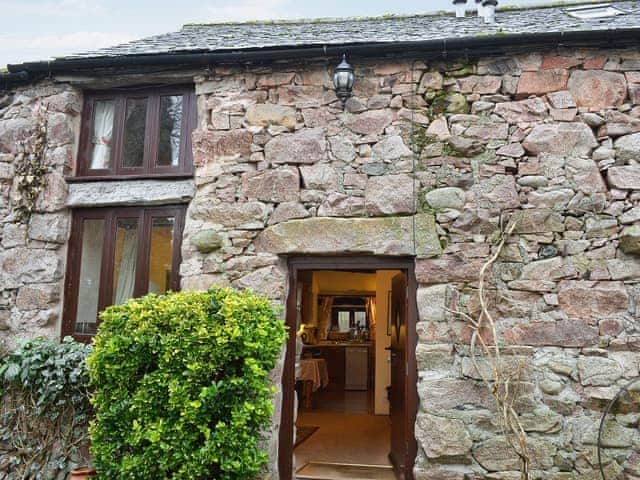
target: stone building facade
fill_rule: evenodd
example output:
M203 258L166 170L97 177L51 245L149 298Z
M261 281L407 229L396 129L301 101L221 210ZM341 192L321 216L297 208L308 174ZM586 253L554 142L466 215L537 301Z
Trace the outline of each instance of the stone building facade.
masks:
M202 289L214 284L253 289L284 304L288 290L287 254L414 256L418 290L417 351L419 406L415 428L418 450L414 473L417 480L518 479L519 461L505 444L493 402L469 356L470 327L454 311L478 315L478 282L481 266L490 258L507 223L518 220L488 278L488 298L502 340L505 363L525 364L517 406L532 446L534 477L551 480L598 479L596 438L603 409L625 383L640 375L640 52L636 49L559 49L467 59L388 59L371 57L354 59L357 80L344 112L334 93L331 79L334 63L322 59L255 65L221 65L192 77L197 98L197 127L193 133L194 179L182 182L177 193L169 180L137 181L137 203L189 203L184 231L180 272L182 289ZM0 335L11 343L20 336L60 336L61 307L71 206L131 203L132 187L110 183L92 200L97 184L66 183L65 176L73 174L83 90L76 84L47 80L6 91L0 102ZM40 105L47 105L46 185L27 224L19 222L12 207L19 193L14 172L23 157L15 145L35 132L34 114ZM622 405L606 422L602 441L608 478L640 479L640 415L635 405ZM272 444L276 445L278 422L275 418Z
M65 178L73 169L82 102L81 91L67 85L44 82L7 92L0 99L0 211L1 222L0 259L0 328L2 338L12 346L19 337L46 336L59 337L63 283L71 212L66 206L68 187ZM22 203L16 170L29 161L32 143L43 120L47 123L47 142L44 154L44 187L37 197L29 222L20 220L16 207ZM39 113L46 107L43 119Z

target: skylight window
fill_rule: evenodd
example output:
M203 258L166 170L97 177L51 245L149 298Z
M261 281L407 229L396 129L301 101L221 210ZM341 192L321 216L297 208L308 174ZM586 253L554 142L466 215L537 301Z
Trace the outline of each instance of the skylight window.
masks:
M583 6L568 8L564 11L571 17L584 20L606 18L613 17L628 13L628 12L609 3L604 3L602 4L598 4Z

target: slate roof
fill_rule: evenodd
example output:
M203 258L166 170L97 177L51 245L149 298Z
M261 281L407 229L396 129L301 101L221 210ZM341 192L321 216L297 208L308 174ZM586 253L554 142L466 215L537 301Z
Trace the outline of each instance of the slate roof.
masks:
M495 25L486 25L472 11L464 18L455 18L452 12L407 16L389 16L373 18L362 18L209 24L187 24L179 31L150 37L103 49L66 56L57 59L79 59L181 53L219 52L262 49L278 47L283 48L380 43L409 42L494 36L512 34L607 30L640 28L640 10L636 1L611 2L630 13L609 18L585 21L570 17L564 10L566 6L505 9L497 12Z

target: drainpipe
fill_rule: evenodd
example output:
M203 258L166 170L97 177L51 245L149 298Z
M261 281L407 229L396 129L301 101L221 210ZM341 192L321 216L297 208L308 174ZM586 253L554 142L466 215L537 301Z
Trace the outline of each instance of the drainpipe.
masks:
M495 23L495 11L498 4L498 0L482 0L482 6L484 19L484 23L491 24Z
M453 0L453 4L455 8L456 17L459 18L464 18L466 14L466 0Z

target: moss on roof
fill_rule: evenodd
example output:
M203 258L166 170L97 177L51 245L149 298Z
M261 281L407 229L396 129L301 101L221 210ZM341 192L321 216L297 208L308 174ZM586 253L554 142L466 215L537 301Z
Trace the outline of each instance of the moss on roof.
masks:
M559 33L597 31L635 30L640 31L640 10L636 1L626 0L613 4L631 12L626 15L600 19L578 20L567 15L563 7L598 3L602 0L558 1L535 6L510 6L501 8L494 24L486 24L471 14L461 19L456 18L452 11L406 15L389 14L384 16L334 19L329 18L288 20L274 20L232 23L187 23L181 30L153 36L107 48L60 57L55 61L95 58L167 54L177 55L186 53L195 54L214 52L218 53L260 51L277 48L282 49L313 47L341 46L346 49L350 45L409 43L449 41L455 39L512 35L523 36L545 35L551 32Z
M388 13L376 16L334 17L303 18L291 19L276 19L217 22L190 22L183 25L183 27L221 26L264 25L297 25L348 22L369 21L396 19L426 18L431 17L452 16L456 13L452 10L438 10L429 12L410 14L402 14ZM536 10L572 6L606 3L606 0L560 0L536 5L511 5L499 6L496 11L499 12L509 12L527 10Z

